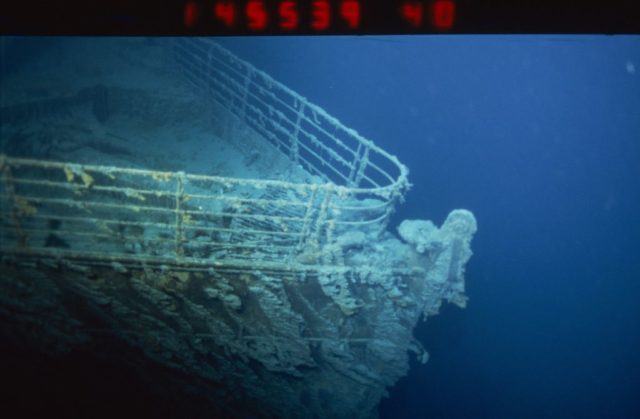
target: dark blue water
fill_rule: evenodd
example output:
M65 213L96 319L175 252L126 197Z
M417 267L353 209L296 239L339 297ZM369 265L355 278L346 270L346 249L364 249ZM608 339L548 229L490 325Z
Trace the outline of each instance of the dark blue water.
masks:
M445 307L440 315L419 326L415 333L432 355L426 366L415 365L379 408L383 418L558 418L640 418L640 197L640 37L522 37L498 37L294 38L224 40L234 51L325 108L346 123L400 157L410 168L413 188L394 219L429 218L440 224L450 209L465 208L474 211L480 225L467 271L468 309Z

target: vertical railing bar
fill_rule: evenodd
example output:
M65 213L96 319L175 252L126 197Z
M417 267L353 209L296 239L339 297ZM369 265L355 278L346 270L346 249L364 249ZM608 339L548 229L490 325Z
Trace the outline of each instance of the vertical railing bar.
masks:
M306 105L306 101L302 98L298 98L294 98L300 107L297 114L294 131L291 137L291 141L290 158L294 163L298 164L299 148L299 144L298 146L300 128Z
M302 248L309 232L311 225L311 220L314 210L314 205L316 198L318 189L318 185L313 185L312 192L307 204L303 221L302 230L301 228L300 239L296 249L300 250Z
M363 144L362 142L359 142L358 145L355 155L350 168L350 172L348 177L348 181L349 185L354 186L356 186L354 181L354 177L355 177L357 172L356 168L357 168L361 158L360 154Z
M186 177L184 172L177 172L176 181L175 208L176 219L175 220L176 225L175 238L175 249L176 259L179 260L184 256L184 250L183 246L184 238L184 218L182 206L182 203L184 195L184 185Z
M28 239L20 224L18 215L17 213L15 197L15 186L13 182L13 177L8 159L5 155L0 155L0 169L2 172L2 180L7 191L8 203L11 207L11 216L12 222L18 241L18 246L22 248L26 248L28 244Z
M249 89L251 85L251 81L253 74L253 68L248 68L245 76L243 88L242 105L240 116L240 120L244 121L246 116L246 111L249 93Z
M359 161L359 166L354 181L354 186L359 187L364 175L365 170L369 163L369 155L370 147L367 145L365 145L364 152L362 156Z
M323 188L325 192L325 196L319 210L317 219L316 220L316 226L314 234L319 248L321 247L322 243L321 239L322 229L326 220L328 211L332 197L333 197L334 188L332 183L327 183Z

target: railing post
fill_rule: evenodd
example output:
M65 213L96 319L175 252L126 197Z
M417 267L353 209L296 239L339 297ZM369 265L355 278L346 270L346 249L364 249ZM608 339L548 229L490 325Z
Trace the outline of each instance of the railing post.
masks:
M27 234L23 231L19 220L20 216L18 212L16 199L15 198L15 187L12 174L10 167L9 158L3 154L0 157L0 170L2 174L2 181L6 190L7 201L11 208L11 217L16 236L18 239L18 246L25 249L28 245L28 239Z
M176 225L175 238L175 249L176 259L179 260L184 256L184 250L183 246L184 240L184 219L182 205L184 194L184 185L186 178L184 172L180 171L176 175L175 213L175 221Z
M308 238L311 227L312 222L312 218L314 211L314 206L317 194L318 185L312 185L311 195L308 201L305 210L305 214L303 220L303 224L300 233L300 238L298 244L295 249L299 252L301 250L307 238Z
M299 108L297 114L294 131L291 137L290 159L295 163L298 163L299 149L299 139L300 127L306 105L306 101L301 98L296 98L297 103L299 103Z
M359 187L361 182L364 175L365 170L369 162L369 154L370 148L368 145L364 145L364 151L362 156L359 160L358 165L358 169L355 175L355 178L353 182L354 187Z
M354 179L358 171L360 158L360 154L363 146L363 142L359 142L355 154L353 161L350 168L350 172L348 178L349 185L353 187L356 186L354 182Z
M248 100L249 90L253 73L253 68L247 68L247 73L244 80L243 91L242 104L241 111L239 117L241 121L244 121L246 117L247 104Z
M327 217L330 206L331 200L334 193L334 189L333 184L327 183L323 188L325 194L317 216L315 230L314 234L319 248L322 246L322 239L321 241L322 230L325 225L327 221ZM325 230L326 233L329 234L329 230Z

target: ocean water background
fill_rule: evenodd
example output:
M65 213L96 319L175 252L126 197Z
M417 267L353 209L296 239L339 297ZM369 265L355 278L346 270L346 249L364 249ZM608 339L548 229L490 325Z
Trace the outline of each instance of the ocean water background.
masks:
M528 36L225 38L219 42L317 104L397 156L410 168L413 187L395 214L392 228L405 218L431 219L439 225L453 208L472 209L480 226L472 245L474 253L466 272L469 303L465 311L445 304L440 315L420 324L414 333L432 356L426 366L413 361L409 375L398 383L379 407L381 418L640 418L640 59L640 36ZM32 59L27 48L23 60ZM20 60L4 65L20 66Z
M424 366L414 363L408 376L397 384L380 407L381 418L551 418L564 417L625 418L640 417L640 171L640 37L614 36L544 36L367 37L225 38L221 43L316 103L396 155L410 168L413 187L394 218L396 224L406 218L428 218L440 224L452 208L467 208L474 212L480 224L466 276L470 302L464 311L450 305L418 327L415 333L430 353L430 361Z

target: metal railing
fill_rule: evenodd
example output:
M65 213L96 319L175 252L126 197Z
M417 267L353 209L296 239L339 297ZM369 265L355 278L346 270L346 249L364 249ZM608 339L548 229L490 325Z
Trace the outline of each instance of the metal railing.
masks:
M397 198L403 194L408 187L407 168L391 155L344 124L321 108L250 64L240 59L210 39L200 38L179 38L175 45L175 56L178 67L195 88L204 95L204 99L217 104L235 118L250 127L290 158L294 164L299 164L309 172L337 185L348 187L351 193L363 197L374 197L383 200L389 213Z
M116 263L135 262L189 266L217 266L258 269L263 268L292 270L323 266L340 267L342 258L335 238L354 229L384 229L395 204L408 187L407 169L396 159L297 94L211 41L193 38L177 39L175 46L176 62L188 80L234 120L245 124L309 172L322 178L322 183L299 183L276 180L254 180L94 165L87 165L0 156L1 252Z

